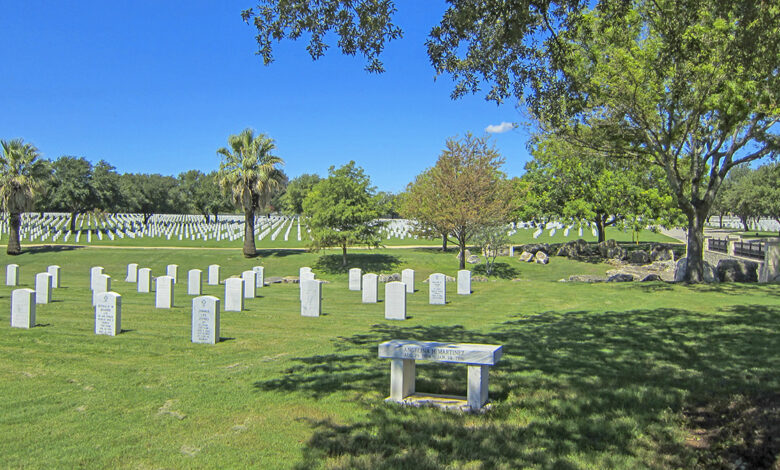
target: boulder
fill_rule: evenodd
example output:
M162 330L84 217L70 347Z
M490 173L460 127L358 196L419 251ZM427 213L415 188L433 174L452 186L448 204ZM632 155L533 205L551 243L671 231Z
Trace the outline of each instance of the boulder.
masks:
M641 282L663 281L663 279L657 274L652 273L645 276L645 277L641 279Z
M484 282L488 282L489 280L487 277L483 276L475 275L477 276L472 276L471 281L474 282L480 282L480 283Z
M471 255L467 257L466 262L469 264L478 264L481 262L481 258L477 255Z
M297 276L286 276L284 277L283 277L281 282L284 283L299 283L299 277Z
M545 243L541 243L539 244L529 244L522 247L523 250L530 253L534 255L540 251L547 255L551 252L550 245Z
M650 253L650 258L652 262L659 261L663 261L674 260L674 254L673 250L663 245L654 245Z
M555 256L564 256L573 259L580 259L591 255L591 251L587 242L581 238L577 240L568 242L558 248Z
M618 273L611 276L607 279L607 282L630 282L634 280L634 276L630 274L626 273Z
M264 282L268 284L281 283L283 282L283 278L278 276L274 276L270 277L265 277Z
M548 264L549 262L549 258L547 254L546 254L542 251L537 251L537 252L534 256L534 261L538 264Z
M754 262L734 259L723 259L719 261L716 269L717 271L718 280L722 282L758 282L758 277L757 272L758 268L758 264Z
M534 255L534 254L527 251L523 251L521 255L518 257L518 261L523 262L529 262L533 261Z
M607 280L607 278L603 276L593 275L573 275L569 277L568 281L575 282L595 283L599 282L603 282Z
M467 259L472 255L470 251L471 250L466 249L465 251L466 259ZM456 255L456 259L460 260L461 258L461 252L459 251L460 252Z
M650 263L650 255L646 251L642 250L636 250L631 252L629 258L631 264L640 265L644 265Z
M394 273L392 274L382 274L378 275L378 281L380 282L384 282L401 281L401 275L398 273Z
M627 259L628 255L627 251L624 248L620 247L614 239L610 239L603 242L601 242L597 245L597 249L599 253L603 258L612 259L618 259L620 260Z
M687 272L687 258L681 258L676 264L674 276L674 282L682 282L684 279ZM704 260L704 266L703 281L707 283L718 283L718 277L716 269L710 264Z

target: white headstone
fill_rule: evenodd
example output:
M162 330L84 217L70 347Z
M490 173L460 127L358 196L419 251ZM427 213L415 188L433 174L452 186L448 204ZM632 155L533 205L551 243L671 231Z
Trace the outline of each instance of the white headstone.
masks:
M225 311L243 311L244 294L243 290L244 286L244 282L242 278L229 278L225 280Z
M188 295L200 296L202 289L202 271L198 269L192 269L188 271Z
M96 280L98 275L102 275L103 273L104 268L99 266L95 266L97 267L92 267L90 270L90 287L94 292L96 284L97 280Z
M377 274L371 273L367 273L362 276L362 303L377 303L378 297L378 278Z
M57 265L51 265L47 267L47 272L52 275L52 288L60 288L61 284L60 283L60 275L61 267Z
M439 273L430 274L429 281L429 304L434 305L442 305L446 304L446 275Z
M140 268L137 272L137 292L142 293L147 293L151 292L151 268Z
M51 302L51 292L52 276L47 272L45 273L40 273L36 274L35 281L36 303L39 304L47 304Z
M93 280L92 300L92 304L94 307L98 294L111 291L111 279L109 275L105 274L96 274Z
M207 281L208 285L219 285L220 281L220 265L213 264L208 266L208 277ZM227 312L227 306L226 309Z
M471 271L467 270L459 270L457 276L457 294L462 295L467 295L471 294Z
M362 291L362 286L361 282L362 280L362 272L360 268L351 268L349 271L349 290L354 291Z
M8 264L6 270L6 286L17 286L19 278L19 265L15 264Z
M127 282L131 282L136 283L138 280L138 264L136 263L131 263L127 265L127 273L125 281Z
M385 284L385 318L393 320L406 320L406 284L402 282L394 281Z
M252 268L255 271L256 275L256 285L255 283L256 288L260 288L264 287L264 267L260 266L256 266Z
M220 300L216 296L203 296L195 297L192 302L192 321L191 340L193 343L216 344L220 339Z
M320 316L321 310L321 282L317 280L309 279L300 282L301 296L301 316L316 317Z
M11 327L22 328L30 328L34 327L36 323L35 316L36 312L35 291L31 289L23 288L13 290L11 294Z
M160 276L156 278L156 285L155 308L168 309L173 308L174 302L174 279L170 276Z
M253 270L248 270L243 272L242 273L242 278L244 282L244 298L255 298L256 290L256 272Z
M300 268L299 269L299 281L301 281L305 279L314 279L314 277L312 271L310 267L302 267ZM312 276L307 276L310 274Z
M404 269L401 274L402 280L406 287L406 293L414 293L415 285L415 271L412 269Z
M170 264L166 266L166 275L173 278L173 283L176 284L178 280L178 265L174 264Z
M102 335L117 336L121 331L121 295L115 292L96 293L93 297L95 302L95 334Z

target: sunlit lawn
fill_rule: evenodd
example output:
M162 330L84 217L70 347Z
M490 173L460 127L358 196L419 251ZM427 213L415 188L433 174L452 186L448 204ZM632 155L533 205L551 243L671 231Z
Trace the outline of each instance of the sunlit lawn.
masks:
M38 327L28 330L9 328L10 287L1 286L0 345L0 467L49 468L615 468L690 468L707 462L690 443L694 433L683 411L736 396L754 397L780 390L780 305L777 286L738 284L688 286L659 283L583 284L555 282L572 274L603 274L610 266L555 258L546 266L501 259L509 278L474 284L472 296L456 296L451 284L446 306L427 306L427 286L420 281L436 270L453 276L457 270L456 254L427 249L360 251L350 255L351 265L386 274L410 267L417 270L417 290L409 299L407 321L384 321L383 304L363 305L359 293L349 291L339 254L265 249L254 261L243 258L238 250L155 250L82 248L70 250L39 248L2 261L20 263L24 287L32 287L33 275L52 263L62 266L62 288L55 291L53 304L38 306ZM389 391L389 362L377 358L377 345L390 338L503 344L505 355L489 374L493 409L485 415L462 415L427 409L409 409L383 403ZM247 301L245 312L222 312L222 342L214 346L190 344L190 297L186 295L186 270L222 264L224 278L261 263L269 276L297 275L299 266L311 266L319 278L330 281L323 287L323 317L301 318L297 284L274 284L259 290L259 298ZM116 337L95 336L88 284L89 266L102 265L123 297L122 334ZM136 262L160 276L168 263L180 264L174 310L155 310L153 294L139 294L123 279L129 262ZM465 395L465 366L418 364L418 391ZM224 298L224 286L205 286L204 292Z

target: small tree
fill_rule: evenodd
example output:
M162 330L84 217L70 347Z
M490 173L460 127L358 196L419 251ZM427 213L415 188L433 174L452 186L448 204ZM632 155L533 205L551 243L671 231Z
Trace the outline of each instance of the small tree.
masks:
M504 223L493 223L482 227L474 234L474 242L480 249L485 259L485 274L490 275L492 274L496 259L499 255L501 251L507 248L510 240L507 230L507 225Z
M83 157L62 156L52 163L53 173L53 190L50 199L51 208L71 213L70 222L70 231L75 231L75 220L78 215L92 208L94 204L94 193L92 185L92 164Z
M460 269L465 269L465 252L466 246L471 237L485 225L508 221L513 208L510 192L510 184L500 170L504 160L495 148L489 143L487 138L475 138L469 132L462 140L448 139L446 145L436 164L430 171L430 184L434 191L426 192L426 198L419 203L437 209L430 213L431 219L420 221L438 227L445 227L457 240L460 253Z
M310 229L312 238L311 247L316 250L326 247L337 246L342 247L342 266L347 266L347 247L355 245L378 246L380 241L379 230L382 224L376 220L382 214L383 210L368 177L361 168L356 166L354 160L350 163L337 169L331 165L329 169L329 176L315 185L303 202L303 214Z

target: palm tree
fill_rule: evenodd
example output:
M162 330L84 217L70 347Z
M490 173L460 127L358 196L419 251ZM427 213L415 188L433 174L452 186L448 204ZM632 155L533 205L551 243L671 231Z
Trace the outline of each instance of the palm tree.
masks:
M39 185L36 176L36 160L39 156L38 149L30 143L25 144L21 138L8 141L0 140L1 151L0 156L0 201L4 210L9 213L9 240L7 248L7 255L17 255L21 253L20 239L21 213L32 208L34 198Z
M254 232L255 218L255 210L265 207L268 203L275 189L281 186L285 174L275 166L285 163L281 158L271 154L276 147L272 139L263 134L255 136L253 130L246 129L237 135L232 135L227 139L230 149L222 147L216 152L223 157L218 176L220 186L226 191L231 192L235 203L243 208L245 216L245 231L243 253L245 257L252 257L256 255Z

